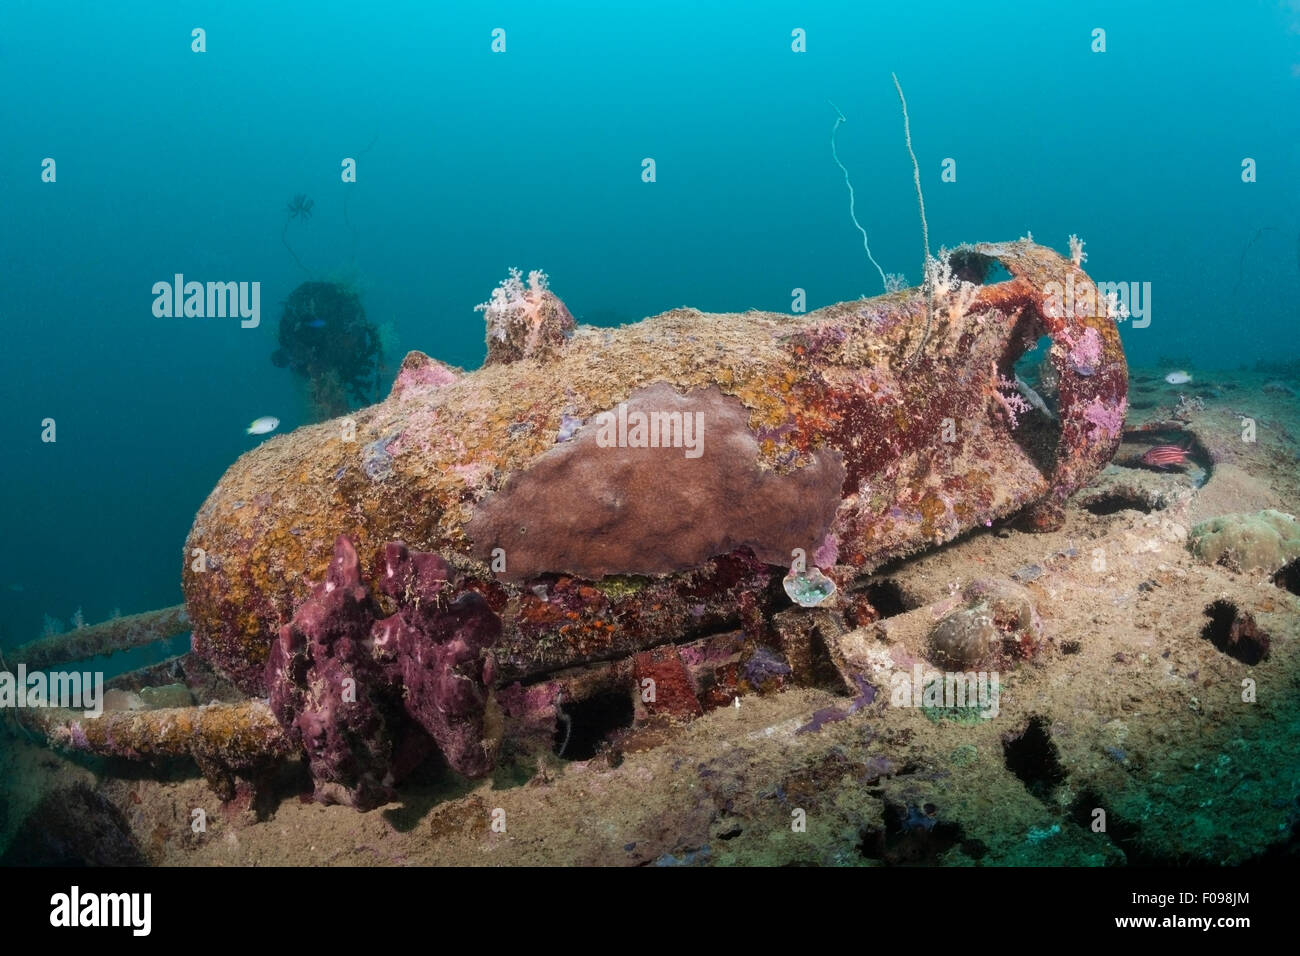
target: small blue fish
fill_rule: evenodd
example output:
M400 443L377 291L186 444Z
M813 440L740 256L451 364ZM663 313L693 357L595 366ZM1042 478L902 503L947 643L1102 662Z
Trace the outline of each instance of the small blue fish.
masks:
M306 327L316 329L324 328L326 325L326 321L319 318L313 318L305 323Z

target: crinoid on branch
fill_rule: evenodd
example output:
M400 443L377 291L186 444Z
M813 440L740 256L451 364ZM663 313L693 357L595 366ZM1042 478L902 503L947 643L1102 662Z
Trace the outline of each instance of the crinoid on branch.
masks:
M286 210L289 218L299 218L305 220L311 218L314 201L310 199L304 194L296 194L289 203Z
M282 230L282 243L298 265L304 271L308 271L296 253L287 241L287 230L290 222L295 219L304 222L311 218L314 202L304 194L295 194L286 207L286 218Z

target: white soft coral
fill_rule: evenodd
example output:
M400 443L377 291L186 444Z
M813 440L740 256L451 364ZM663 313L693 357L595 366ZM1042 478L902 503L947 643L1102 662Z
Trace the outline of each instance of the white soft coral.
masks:
M973 283L962 280L952 272L951 261L951 253L945 248L941 247L938 256L927 260L925 268L925 279L933 293L935 306L942 306L947 309L949 321L955 324L959 322L973 304L980 288Z
M1080 239L1077 235L1071 234L1068 240L1071 260L1076 267L1081 267L1087 258L1087 254L1084 250L1084 241Z
M548 276L540 270L530 271L525 289L521 269L511 267L507 278L494 289L490 300L475 307L476 311L484 311L490 337L505 342L511 324L521 321L530 326L536 326L540 320L539 315L544 293L548 291Z

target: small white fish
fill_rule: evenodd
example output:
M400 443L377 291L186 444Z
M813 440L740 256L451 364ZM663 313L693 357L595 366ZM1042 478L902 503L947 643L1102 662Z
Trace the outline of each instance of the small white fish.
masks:
M278 427L280 423L278 418L271 416L264 416L254 420L246 430L246 434L253 435L258 435L270 433Z
M1165 375L1164 380L1168 383L1174 385L1180 385L1192 382L1192 376L1184 370L1177 370Z

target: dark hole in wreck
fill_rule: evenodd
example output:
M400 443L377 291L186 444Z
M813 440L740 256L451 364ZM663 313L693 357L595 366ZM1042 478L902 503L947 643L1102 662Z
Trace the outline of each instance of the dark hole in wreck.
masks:
M554 739L554 753L567 760L587 760L596 756L609 736L618 730L632 726L636 711L629 690L612 689L596 693L587 698L566 703L561 706Z
M1051 342L1049 331L1037 309L1024 308L1018 317L1011 333L1007 350L997 361L997 372L1002 378L1025 386L1047 407L1045 412L1030 398L1031 410L1019 415L1017 425L1010 434L1044 477L1054 472L1061 435L1061 425L1054 395L1045 386L1040 376L1040 370L1048 359ZM978 285L994 285L1013 278L1004 265L996 259L971 250L957 250L948 257L954 277Z

